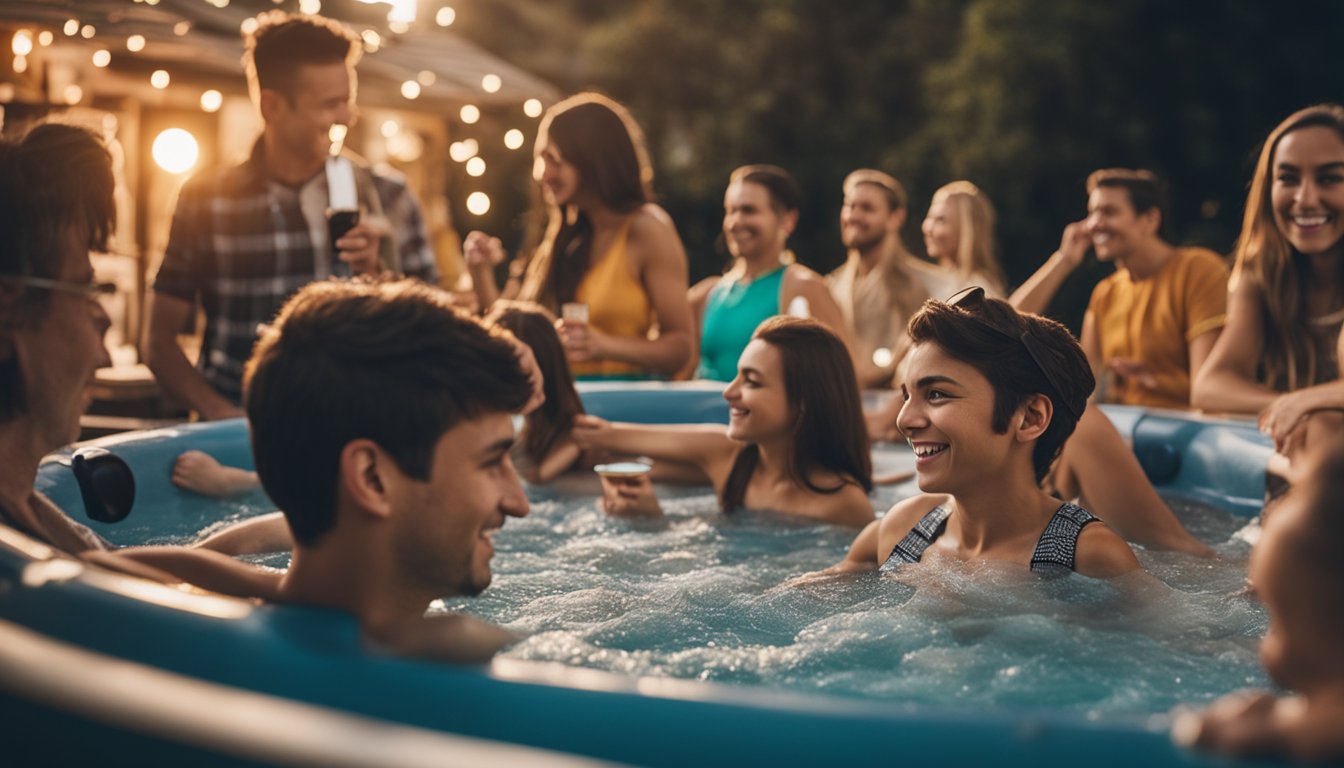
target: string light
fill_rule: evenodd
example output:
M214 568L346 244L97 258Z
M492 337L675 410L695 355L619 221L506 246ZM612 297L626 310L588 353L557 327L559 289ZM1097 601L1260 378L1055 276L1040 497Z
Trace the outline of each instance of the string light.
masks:
M413 100L419 97L421 91L421 87L419 83L413 80L407 80L401 86L401 94L407 99Z
M478 122L481 116L479 108L471 104L466 104L461 107L459 114L462 121L467 124L474 124Z
M383 137L389 139L396 135L400 132L401 128L400 124L395 120L390 119L383 122L380 128L380 132Z
M435 73L429 70L421 70L417 76L417 80L422 86L427 87L431 86L435 83L436 79Z
M95 67L100 68L106 68L110 63L111 59L111 55L109 51L105 49L99 49L92 54L92 62Z
M89 24L87 24L80 28L79 32L80 36L86 39L91 39L96 35L96 30L94 26Z
M488 93L496 93L502 88L502 80L497 74L487 74L482 79L482 89Z
M63 31L66 36L74 36L78 34L80 30L80 24L78 20L71 18L66 21L63 27Z
M200 103L203 110L208 113L213 113L217 111L221 108L223 99L222 94L217 90L211 89L203 92L200 98Z
M189 132L180 128L170 128L161 132L154 140L151 149L151 155L160 168L170 173L177 174L184 173L194 167L199 157L199 146L194 136Z
M54 34L48 30L42 30L38 36L38 41L41 46L46 47L51 45L54 40Z
M490 199L488 195L483 192L478 191L472 193L467 197L466 206L469 212L475 215L483 215L489 211L490 207Z
M516 150L522 147L525 141L524 133L518 129L511 129L505 133L503 141L506 147L511 150Z
M128 37L126 44L127 49L133 53L142 51L145 47L146 43L146 38L142 35L136 34Z
M17 74L22 74L26 72L28 68L27 58L23 56L15 56L12 63L12 70Z
M174 25L173 30L175 36L185 36L192 29L192 22L183 20Z
M68 105L76 105L83 99L83 92L81 86L74 84L70 84L65 87L63 93L65 101Z
M150 79L152 87L161 90L167 88L170 82L170 74L165 70L160 69L153 72Z
M299 5L300 12L304 14L315 15L319 14L321 10L321 4L320 0L300 0Z
M30 30L22 29L14 33L11 43L12 52L17 56L27 56L32 52L34 45Z
M449 146L449 155L451 159L457 162L464 162L475 156L479 150L479 143L474 139L466 139L466 140L454 142Z
M524 113L529 117L539 117L542 113L542 104L538 99L530 98L525 101L523 107Z
M244 35L252 35L259 28L259 21L254 17L249 17L240 22L240 32Z
M447 27L452 25L455 20L455 10L451 7L445 6L438 10L435 17L436 24L441 27Z
M374 53L379 50L381 43L381 37L374 29L366 29L360 34L363 41L366 52L370 53Z
M392 6L388 13L389 26L400 24L408 25L416 20L417 12L417 0L390 0Z
M477 156L469 159L465 166L466 171L469 176L476 177L482 176L486 170L486 164L482 157Z

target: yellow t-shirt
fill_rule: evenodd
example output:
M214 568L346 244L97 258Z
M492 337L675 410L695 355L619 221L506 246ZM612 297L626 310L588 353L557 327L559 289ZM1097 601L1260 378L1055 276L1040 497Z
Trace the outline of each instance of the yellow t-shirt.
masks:
M1169 262L1156 275L1136 282L1125 268L1101 281L1094 290L1088 307L1098 332L1103 363L1119 358L1142 361L1155 376L1157 387L1146 387L1138 381L1117 376L1105 399L1131 405L1184 409L1189 408L1191 378L1188 343L1205 333L1222 327L1225 322L1228 269L1220 256L1204 248L1180 248Z

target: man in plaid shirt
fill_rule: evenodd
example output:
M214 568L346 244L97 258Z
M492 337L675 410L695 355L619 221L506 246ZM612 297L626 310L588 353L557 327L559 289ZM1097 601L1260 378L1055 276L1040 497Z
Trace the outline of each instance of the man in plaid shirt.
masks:
M166 393L191 407L205 420L238 416L243 368L262 324L269 322L287 298L305 284L334 275L365 274L390 269L434 283L438 274L420 207L402 180L376 173L356 162L356 180L364 213L360 223L333 244L328 242L326 215L328 193L324 166L330 150L330 126L352 122L356 82L354 68L362 50L357 38L334 20L272 11L260 16L258 29L246 37L245 63L251 91L265 124L250 158L241 165L191 180L181 192L164 259L154 283L146 361ZM175 339L191 316L198 299L205 310L206 326L199 362L193 368Z

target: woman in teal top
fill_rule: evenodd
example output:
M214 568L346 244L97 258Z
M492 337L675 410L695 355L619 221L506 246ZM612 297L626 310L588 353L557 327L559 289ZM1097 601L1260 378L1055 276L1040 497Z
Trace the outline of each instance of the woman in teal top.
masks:
M772 165L747 165L734 171L725 195L723 233L734 262L725 275L704 279L691 288L689 297L694 313L700 321L700 359L694 377L728 382L736 376L738 359L760 321L777 314L810 315L830 327L853 349L840 310L821 275L796 262L785 244L797 223L801 194L798 184L786 170Z

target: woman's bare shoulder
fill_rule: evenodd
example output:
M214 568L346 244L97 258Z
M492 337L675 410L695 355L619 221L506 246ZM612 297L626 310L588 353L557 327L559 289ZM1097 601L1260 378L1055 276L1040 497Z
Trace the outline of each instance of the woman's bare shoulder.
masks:
M665 236L670 233L675 234L675 224L671 216L659 205L652 203L646 203L632 214L630 220L630 238L639 238Z

